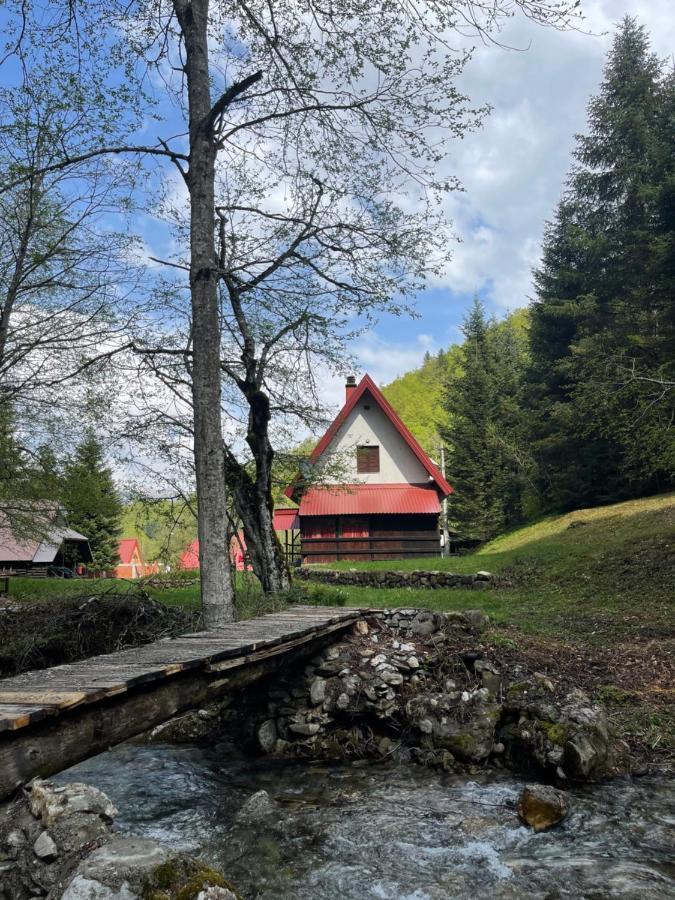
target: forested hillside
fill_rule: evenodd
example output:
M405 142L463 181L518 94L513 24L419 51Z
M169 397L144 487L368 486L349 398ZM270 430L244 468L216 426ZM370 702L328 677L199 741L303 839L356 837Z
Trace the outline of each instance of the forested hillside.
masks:
M158 561L173 566L177 565L182 552L189 543L197 538L197 526L195 517L182 501L161 500L154 502L135 501L126 505L122 521L123 537L134 537L138 539L145 562Z
M420 368L404 374L382 388L384 394L408 427L429 454L436 459L441 441L440 434L447 425L447 415L443 402L444 390L448 379L457 375L460 371L461 349L458 345L453 345L446 351L440 351L437 355L426 354L423 364Z

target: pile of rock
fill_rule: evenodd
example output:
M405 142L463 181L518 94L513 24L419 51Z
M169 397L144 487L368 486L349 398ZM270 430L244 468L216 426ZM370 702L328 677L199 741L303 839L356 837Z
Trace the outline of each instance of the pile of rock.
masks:
M11 900L33 896L44 896L54 891L76 866L83 847L94 847L109 836L116 811L105 794L93 787L78 783L60 786L36 779L27 795L2 810L0 829L0 898Z
M104 793L92 786L79 783L60 785L37 779L23 795L0 809L0 899L5 900L26 900L37 897L71 900L144 900L151 898L166 900L187 896L201 900L236 900L237 895L220 874L208 868L201 862L152 840L112 834L113 819L117 811Z
M449 588L462 588L485 589L496 581L490 572L484 571L468 574L458 574L445 571L429 570L400 571L394 570L335 570L313 566L301 566L295 572L296 577L312 582L334 585L401 588L402 587L430 589Z
M414 608L377 612L356 623L352 634L315 657L300 671L289 672L267 691L265 716L257 721L256 738L263 753L310 758L375 758L392 755L453 769L487 762L523 770L533 769L560 780L601 778L627 770L627 747L611 733L604 712L577 689L567 693L542 673L525 678L521 669L500 665L481 633L487 618L477 611L442 614Z

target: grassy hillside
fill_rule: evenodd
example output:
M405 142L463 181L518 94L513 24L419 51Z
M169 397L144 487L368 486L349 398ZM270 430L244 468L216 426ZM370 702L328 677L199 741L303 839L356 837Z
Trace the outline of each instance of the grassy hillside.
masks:
M555 631L564 626L567 631L589 638L602 635L594 630L605 616L617 630L619 611L624 610L626 633L635 633L644 618L648 630L658 624L672 627L673 599L675 592L675 493L550 517L497 538L473 554L430 559L365 562L342 562L333 564L335 568L448 570L462 573L488 570L500 576L502 588L481 594L471 590L412 591L408 589L375 591L379 603L435 604L438 608L460 608L468 603L488 610L497 620L515 624L529 631Z

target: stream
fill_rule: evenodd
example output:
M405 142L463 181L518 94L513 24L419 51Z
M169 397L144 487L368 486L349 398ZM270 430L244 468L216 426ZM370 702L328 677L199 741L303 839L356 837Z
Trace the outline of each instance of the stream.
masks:
M675 783L664 778L625 779L574 790L574 809L562 826L538 835L518 823L514 805L524 781L491 770L478 777L448 775L417 766L277 764L244 756L227 743L203 747L128 743L61 773L56 781L86 781L105 791L119 809L115 828L160 840L202 856L225 874L247 900L371 900L428 900L478 898L530 898L534 900L675 897ZM247 798L264 788L276 802L279 812L255 825L237 822L236 814Z

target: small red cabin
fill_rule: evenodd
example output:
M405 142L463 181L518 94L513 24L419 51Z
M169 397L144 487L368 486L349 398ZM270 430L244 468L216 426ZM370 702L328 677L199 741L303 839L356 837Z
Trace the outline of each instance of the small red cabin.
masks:
M158 563L152 563L149 564L144 561L142 555L139 542L136 538L124 538L119 541L118 548L119 563L114 570L113 575L115 578L126 579L131 579L158 573Z

